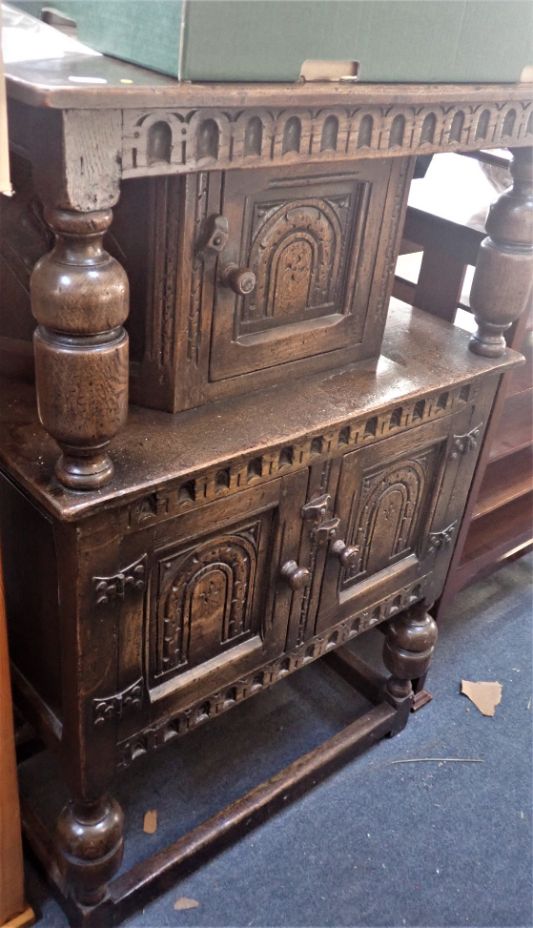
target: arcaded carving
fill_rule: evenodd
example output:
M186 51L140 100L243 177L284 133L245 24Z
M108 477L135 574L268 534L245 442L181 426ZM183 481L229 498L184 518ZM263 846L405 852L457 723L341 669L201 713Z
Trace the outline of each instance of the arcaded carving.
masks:
M388 463L364 476L361 488L356 491L349 523L351 544L357 547L359 554L354 565L346 567L343 580L344 584L352 583L383 568L413 550L416 543L416 530L420 522L430 480L433 475L434 449L429 449L413 458L405 458L394 464Z
M466 103L436 104L429 106L407 105L370 105L353 108L342 106L325 109L309 109L301 107L289 110L256 109L244 110L213 109L139 112L127 110L124 114L122 165L124 177L147 174L188 172L262 164L270 165L375 156L382 154L412 154L443 150L462 150L523 144L533 136L533 102L525 101L483 104Z
M217 471L211 470L193 479L186 480L132 503L125 511L124 530L135 530L139 525L157 521L238 491L274 476L307 466L320 458L366 446L389 435L396 435L424 422L433 421L460 409L475 398L476 387L468 384L448 391L427 397L422 401L404 402L401 407L390 407L370 419L358 417L320 434L303 436L289 446L275 448L228 465L226 482L216 479Z
M341 287L345 270L345 253L353 212L353 197L347 194L325 198L300 198L288 202L273 201L255 205L251 234L250 266L258 278L254 293L243 300L239 329L243 331L253 331L278 322L282 324L315 317L334 311L342 299Z

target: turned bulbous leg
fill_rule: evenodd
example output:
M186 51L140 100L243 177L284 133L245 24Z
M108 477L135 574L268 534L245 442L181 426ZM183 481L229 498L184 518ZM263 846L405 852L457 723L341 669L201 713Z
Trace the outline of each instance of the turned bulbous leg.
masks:
M470 349L475 353L489 357L499 357L506 349L504 333L521 314L525 308L531 288L533 272L533 152L530 148L514 149L511 171L513 176L513 186L499 197L491 208L486 226L488 237L481 243L469 301L479 327L470 342Z
M407 714L413 695L412 680L423 676L428 670L437 639L437 625L433 618L427 613L425 604L421 603L416 605L387 622L383 652L383 660L391 675L388 679L386 687L386 697L396 706L405 705ZM407 718L405 713L404 725Z
M114 799L108 797L93 802L83 801L74 801L67 804L60 814L57 825L57 844L60 856L60 865L70 891L78 902L88 907L96 905L106 896L108 883L120 866L123 854L123 813L119 804Z
M43 426L58 443L63 453L56 464L56 476L65 487L77 490L94 490L108 483L113 474L113 465L107 450L108 443L126 421L128 402L128 337L122 325L128 314L128 281L124 269L103 249L103 237L112 221L111 209L84 213L47 208L45 218L55 235L55 248L37 262L30 280L32 311L39 325L34 336L36 383L39 416Z

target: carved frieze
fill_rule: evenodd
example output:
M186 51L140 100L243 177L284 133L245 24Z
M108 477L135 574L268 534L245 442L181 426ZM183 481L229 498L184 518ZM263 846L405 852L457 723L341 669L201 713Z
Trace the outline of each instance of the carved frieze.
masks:
M127 110L123 112L122 169L124 177L232 168L342 160L364 157L419 154L440 151L477 149L485 147L511 147L533 138L533 102L527 99L522 101L481 103L445 103L428 106L414 105L368 105L356 107L338 106L327 109L298 107L293 109L182 109L141 111Z
M123 768L129 766L134 760L150 751L154 750L232 708L237 704L265 689L302 667L316 660L325 653L342 645L368 629L384 621L423 598L427 574L409 585L397 591L370 607L332 627L326 634L314 636L287 653L263 666L259 671L252 672L199 702L170 720L148 728L118 745L119 753L118 767Z
M400 406L392 406L369 418L355 418L321 433L303 435L289 444L227 464L224 480L217 479L220 469L210 471L194 478L188 478L130 504L124 512L123 531L135 530L149 521L155 523L178 513L232 494L264 481L314 463L319 460L369 445L378 440L407 431L414 426L437 419L458 411L475 398L475 385L465 384L452 390L428 396L421 400L406 401Z

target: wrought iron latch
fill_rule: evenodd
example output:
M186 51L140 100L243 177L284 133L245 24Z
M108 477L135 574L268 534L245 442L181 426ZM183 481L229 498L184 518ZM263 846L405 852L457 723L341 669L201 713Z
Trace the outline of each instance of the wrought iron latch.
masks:
M340 522L339 518L330 514L329 509L331 502L331 498L330 494L324 494L311 500L302 507L301 513L304 520L312 522L311 536L320 544L322 544L335 539Z
M483 427L483 423L479 423L479 424L466 433L453 436L451 458L455 459L476 449L478 445L479 438Z
M206 257L210 254L218 254L223 251L227 244L229 235L229 226L228 219L222 215L212 215L206 220L204 233L197 249L199 255Z
M441 549L449 546L452 542L458 524L456 520L440 532L431 533L429 537L428 554L433 554Z
M146 564L147 556L146 554L115 575L106 577L92 577L92 583L96 598L96 605L103 605L117 599L124 599L127 591L144 591L146 583Z

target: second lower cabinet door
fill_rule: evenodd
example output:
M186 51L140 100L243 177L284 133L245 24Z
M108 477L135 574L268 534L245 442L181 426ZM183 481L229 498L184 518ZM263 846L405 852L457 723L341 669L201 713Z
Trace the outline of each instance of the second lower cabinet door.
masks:
M390 438L345 455L342 463L335 505L336 514L340 517L339 536L357 550L349 566L342 566L331 545L327 558L316 629L320 631L369 604L434 571L437 559L442 562L448 558L464 499L468 482L460 479L467 462L453 451L453 441L468 429L474 411L469 407L459 413L421 426L405 434Z

